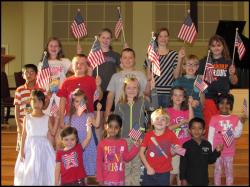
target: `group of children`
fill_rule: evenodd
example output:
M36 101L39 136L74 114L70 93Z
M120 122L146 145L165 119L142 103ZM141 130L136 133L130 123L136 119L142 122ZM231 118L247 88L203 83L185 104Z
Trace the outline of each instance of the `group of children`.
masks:
M15 97L15 110L18 134L18 156L15 168L15 185L86 185L86 176L95 176L100 185L173 185L176 177L177 185L208 185L208 164L215 163L215 184L220 185L221 172L222 164L225 168L226 180L227 185L233 185L233 159L235 148L235 139L229 147L223 142L223 135L231 127L234 138L239 137L242 131L242 124L239 118L231 113L233 106L233 96L229 94L227 88L219 88L217 81L222 83L228 79L235 83L235 67L227 66L226 76L212 83L206 94L198 91L193 85L200 67L198 58L194 55L187 56L182 65L182 61L185 56L185 52L182 48L178 54L166 48L169 34L167 29L161 29L157 38L159 49L160 59L167 64L161 63L162 74L169 85L165 86L160 77L152 76L150 72L147 77L141 72L135 70L135 51L129 47L121 51L120 63L116 63L117 55L110 50L111 32L107 29L103 29L99 35L100 44L104 51L107 62L101 65L99 71L101 75L94 78L96 72L89 69L86 55L80 54L72 59L72 67L64 57L60 41L54 38L49 41L46 48L49 55L49 65L53 67L52 76L49 92L37 88L36 81L37 67L32 64L25 65L22 72L27 83L17 89ZM224 44L217 35L211 42L210 46L215 58L224 58ZM205 103L215 102L214 97L218 98L215 104L217 112L213 113L207 124L203 119ZM129 131L137 125L143 134L138 140L128 137ZM115 73L107 79L104 73L118 65L122 66L122 71ZM151 127L146 123L145 111L152 111L151 118ZM182 147L186 150L184 155L177 154L174 147ZM58 112L50 114L54 99L58 107ZM94 97L96 90L99 94L98 102L94 102ZM72 76L66 78L66 73L75 72ZM104 136L97 130L104 127ZM172 67L170 76L166 64ZM185 71L185 75L180 77L182 67ZM30 104L31 111L25 111ZM115 100L114 107L112 111L113 100Z

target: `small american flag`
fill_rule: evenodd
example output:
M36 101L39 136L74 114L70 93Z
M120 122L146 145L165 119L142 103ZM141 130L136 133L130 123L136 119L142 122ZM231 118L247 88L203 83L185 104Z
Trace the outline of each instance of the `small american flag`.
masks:
M80 10L78 9L76 17L74 19L73 23L71 25L71 29L74 36L74 37L78 39L87 35L87 29L83 19L80 13Z
M92 68L93 69L99 65L100 65L105 62L104 56L100 46L100 44L97 38L96 36L96 38L90 52L88 56L88 60Z
M208 86L205 81L203 81L198 75L194 83L195 88L196 87L202 92L206 90Z
M94 102L99 99L99 91L96 89L94 93L94 97L93 100Z
M178 38L190 43L192 43L194 41L197 34L197 32L194 24L189 14L188 15L185 20L181 27L180 32L179 30Z
M56 103L55 98L54 98L52 102L51 108L50 111L50 115L53 116L54 116L59 109L59 108Z
M237 47L240 61L242 59L246 51L246 49L243 43L243 42L240 37L238 33L239 32L236 32L235 47Z
M247 102L245 98L244 98L243 102L242 109L244 113L247 113Z
M159 59L160 57L157 52L157 48L155 40L155 37L152 37L149 44L148 49L148 60L150 60L152 64L152 72L157 75L160 76L161 73L160 68L160 63Z
M211 57L209 54L208 60L206 64L205 71L206 69L204 77L205 81L211 84L212 82L216 80L216 77L214 75L214 66L213 66Z
M171 148L173 151L174 152L179 155L184 156L186 152L186 149L181 147L182 146L171 144Z
M50 71L49 63L48 62L47 52L44 52L43 60L42 63L42 67L40 71L38 71L38 73L36 83L38 86L38 87L42 88L46 88L49 84L51 80Z
M123 24L121 16L119 10L117 10L118 12L118 20L115 26L115 38L117 39L118 38L123 26Z
M228 148L230 145L231 145L234 139L234 137L233 132L231 128L228 128L224 134L223 133L223 138Z
M78 112L80 113L84 112L87 108L86 104L83 99L82 101L81 99L80 104L78 108Z
M141 137L142 133L140 129L140 126L137 124L135 124L130 131L128 135L128 136L137 141L140 137Z

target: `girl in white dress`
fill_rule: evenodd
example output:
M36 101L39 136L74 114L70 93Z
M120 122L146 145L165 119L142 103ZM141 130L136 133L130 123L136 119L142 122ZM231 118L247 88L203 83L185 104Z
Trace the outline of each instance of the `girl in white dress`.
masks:
M55 158L55 152L52 146L47 137L50 132L53 136L54 135L58 125L52 127L49 116L43 113L42 109L45 103L45 97L42 91L38 90L33 90L31 93L31 99L30 103L32 108L33 109L31 113L26 115L24 119L24 123L22 135L20 152L19 152L15 167L14 176L14 185L54 185Z

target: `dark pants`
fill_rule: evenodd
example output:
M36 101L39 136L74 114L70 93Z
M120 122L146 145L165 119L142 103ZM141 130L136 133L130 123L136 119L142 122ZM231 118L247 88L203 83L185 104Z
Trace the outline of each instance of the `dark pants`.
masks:
M144 170L144 174L142 178L142 186L169 186L170 184L170 172L161 173L157 173L153 175L147 175L147 172L145 168Z
M62 186L86 186L85 183L84 179L77 179L79 180L70 183L66 183L61 185Z

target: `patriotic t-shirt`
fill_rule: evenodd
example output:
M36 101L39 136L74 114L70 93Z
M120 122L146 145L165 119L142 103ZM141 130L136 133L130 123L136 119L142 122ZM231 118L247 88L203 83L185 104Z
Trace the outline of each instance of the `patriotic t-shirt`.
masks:
M222 57L218 59L213 59L212 57L212 63L214 67L214 76L215 76L217 80L213 81L210 85L208 82L208 86L206 94L205 92L205 97L211 99L216 99L218 95L218 93L222 93L225 94L229 93L230 87L229 72L229 68L231 64L231 62L230 60L226 60L224 59L226 58ZM201 60L200 59L199 68L196 74L203 75L204 73L204 72L206 61L206 57Z
M36 86L29 88L26 82L24 85L18 87L15 92L14 105L19 105L20 113L19 120L22 124L23 120L24 117L26 113L25 109L30 110L31 110L30 101L30 95L32 90L37 89L39 88ZM44 93L46 96L45 90L42 90Z
M166 128L165 132L161 135L159 136L155 135L154 131L152 130L146 133L142 142L141 147L146 147L146 159L149 164L156 172L157 173L163 173L168 172L172 170L172 166L171 161L172 163L172 158L170 148L171 150L171 144L177 145L176 144L180 145L179 141L175 134L167 128ZM157 141L159 145L168 157L168 158L165 157L157 146L152 142L151 137L154 137L156 141Z
M160 76L154 75L155 83L155 87L157 91L157 94L170 94L170 90L171 90L174 79L173 71L174 71L177 65L178 59L178 53L175 51L171 50L165 55L160 55L160 68L161 74ZM149 66L145 60L144 66L147 67Z
M56 154L56 162L60 162L61 164L61 184L69 183L79 180L77 179L82 179L86 177L86 173L84 167L82 158L83 156L83 150L81 144L77 144L76 146L71 149L66 151L62 150L58 150Z
M242 124L240 121L238 116L234 115L216 115L211 118L209 125L208 141L212 144L212 148L215 149L218 144L224 144L223 151L222 149L221 155L224 156L234 156L235 152L235 141L234 139L232 143L228 148L223 138L223 133L225 133L228 128L232 128L234 136L236 138L235 136L240 136L240 135L242 131Z
M183 120L188 120L189 118L189 110L177 110L173 108L167 108L166 110L170 117L170 122L169 126L180 123ZM178 128L174 129L173 131L176 135L180 141L181 145L190 139L191 139L191 136L188 131L188 123L186 124L184 124Z

